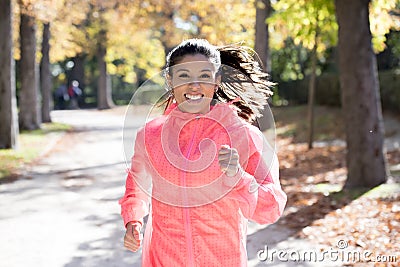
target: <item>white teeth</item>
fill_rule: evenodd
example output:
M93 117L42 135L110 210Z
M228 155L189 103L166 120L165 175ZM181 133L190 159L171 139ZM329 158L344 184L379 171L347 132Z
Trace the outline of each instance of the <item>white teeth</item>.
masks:
M203 97L201 96L203 95L195 95L185 94L186 97L191 100L197 100Z

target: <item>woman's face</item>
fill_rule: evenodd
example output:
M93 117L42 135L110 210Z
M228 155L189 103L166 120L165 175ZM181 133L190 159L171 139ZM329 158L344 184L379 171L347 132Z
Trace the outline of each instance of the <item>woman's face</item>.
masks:
M172 67L172 77L170 77L169 81L172 85L174 96L180 110L184 112L206 114L210 109L210 103L217 88L217 85L220 81L220 76L217 76L217 68L215 64L211 62L206 56L199 54L187 55L182 58L182 60Z

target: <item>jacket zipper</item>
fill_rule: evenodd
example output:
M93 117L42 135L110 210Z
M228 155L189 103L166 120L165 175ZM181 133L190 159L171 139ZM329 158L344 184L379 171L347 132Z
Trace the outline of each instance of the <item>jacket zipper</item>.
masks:
M193 267L195 266L194 262L193 247L193 241L191 232L190 209L189 207L184 207L184 216L186 239L188 255L188 266ZM195 129L190 141L188 151L187 149L186 158L188 160L193 148L194 139L195 139L199 125L198 123L195 124ZM183 194L184 200L184 204L187 205L188 203L188 198L186 189L186 176L185 172L183 172L182 179L181 183L184 188ZM201 118L200 117L196 117L197 122Z

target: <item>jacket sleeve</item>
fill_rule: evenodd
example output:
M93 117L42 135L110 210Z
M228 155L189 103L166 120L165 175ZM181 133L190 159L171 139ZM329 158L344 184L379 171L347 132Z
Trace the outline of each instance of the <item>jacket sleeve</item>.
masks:
M143 219L149 212L149 198L148 194L151 184L151 180L146 171L146 165L144 137L144 131L142 130L137 133L134 149L134 154L131 161L131 167L127 170L126 187L124 196L118 201L121 206L121 214L125 227L128 222L135 221L140 221L143 225Z
M242 164L244 169L240 171L236 174L241 176L238 183L231 193L231 197L234 197L239 203L242 213L246 218L261 224L270 224L276 222L282 214L288 198L281 188L279 180L279 165L277 156L274 150L264 139L261 132L253 130L250 133L250 146L252 146L250 157Z

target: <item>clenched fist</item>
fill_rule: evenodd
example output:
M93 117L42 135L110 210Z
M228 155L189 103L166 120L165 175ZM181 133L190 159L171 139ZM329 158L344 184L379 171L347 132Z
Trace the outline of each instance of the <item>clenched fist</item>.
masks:
M140 232L142 226L141 223L137 222L129 222L127 225L126 232L124 238L124 246L131 251L134 252L138 251L141 245L143 237L141 233Z
M232 177L236 175L240 168L241 168L239 162L239 156L238 151L234 148L232 148L228 145L222 145L219 151L218 156L219 164L222 172L224 172L228 177Z

